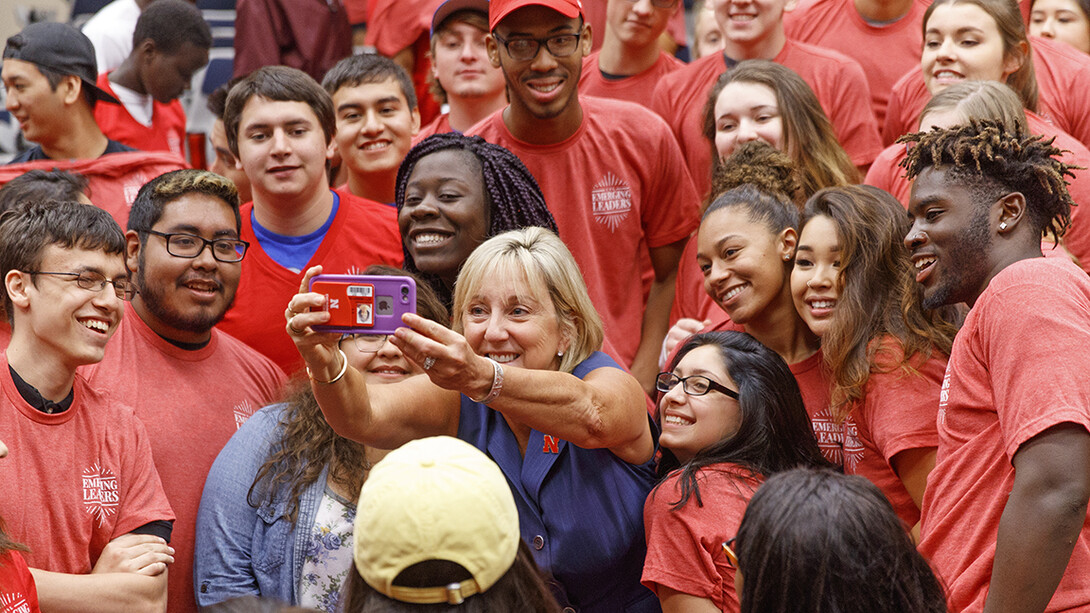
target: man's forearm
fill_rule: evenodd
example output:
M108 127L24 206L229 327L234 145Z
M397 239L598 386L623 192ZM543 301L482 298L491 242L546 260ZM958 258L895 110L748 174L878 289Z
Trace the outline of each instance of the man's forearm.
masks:
M128 613L162 613L167 608L167 576L169 571L151 577L134 573L105 573L81 575L59 573L35 569L30 569L35 581L42 613L114 613L121 611Z
M654 388L654 379L658 372L658 359L663 340L669 328L669 316L675 293L675 274L666 279L654 282L650 289L642 323L640 343L631 366L632 373L640 382L645 391L652 395Z
M1085 520L1090 492L1085 474L1090 471L1090 435L1079 427L1058 427L1032 439L1015 456L1015 482L1000 520L992 576L984 611L988 613L1040 613L1047 606L1062 578ZM1039 463L1043 453L1053 456Z

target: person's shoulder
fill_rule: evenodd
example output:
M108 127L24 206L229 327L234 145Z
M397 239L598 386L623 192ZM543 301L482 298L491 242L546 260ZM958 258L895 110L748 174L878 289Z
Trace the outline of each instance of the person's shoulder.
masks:
M596 133L624 135L630 139L649 140L668 139L672 141L673 137L668 124L659 114L640 104L630 101L590 96L579 96L584 113L584 122L588 125L588 129Z
M698 89L707 83L703 83L712 75L717 76L726 70L726 65L722 52L717 51L687 64L663 77L658 87L674 88L678 90Z
M1090 294L1090 279L1083 270L1065 257L1035 257L1018 261L1001 270L990 282L984 293L998 293L1010 287L1020 285L1033 285L1042 287L1044 292L1065 294L1073 290L1081 291Z
M1060 76L1069 71L1074 70L1081 74L1085 71L1090 71L1090 54L1084 53L1064 43L1037 36L1033 36L1029 38L1032 48L1035 52L1034 57L1041 63L1052 69L1050 73Z
M6 164L10 165L47 159L40 145L35 145L17 155Z
M217 352L230 354L233 360L248 364L252 368L256 368L276 375L281 379L285 376L282 369L271 359L230 334L217 328L213 328L213 332L218 338Z
M823 67L827 69L831 68L838 72L857 68L862 74L862 68L858 61L838 51L805 42L795 40L789 42L788 57L794 56L795 64L802 60L814 68ZM793 66L788 66L794 70ZM789 62L785 61L785 65Z

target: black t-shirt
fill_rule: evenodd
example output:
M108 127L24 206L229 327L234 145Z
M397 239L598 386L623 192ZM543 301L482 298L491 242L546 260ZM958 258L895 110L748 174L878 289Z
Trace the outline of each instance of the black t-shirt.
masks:
M23 152L10 161L8 164L14 164L32 161L47 160L52 159L45 155L40 145L35 146ZM102 155L125 152L137 151L138 150L113 140L108 140L107 146Z

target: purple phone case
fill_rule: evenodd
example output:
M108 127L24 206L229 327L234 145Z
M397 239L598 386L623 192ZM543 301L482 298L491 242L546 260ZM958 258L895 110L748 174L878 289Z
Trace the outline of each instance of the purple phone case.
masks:
M311 279L309 287L312 291L315 284L319 282L342 283L349 287L359 284L360 292L366 284L373 286L373 302L370 317L373 323L348 326L337 325L329 326L313 326L314 330L324 332L338 332L352 334L366 333L371 334L391 334L399 327L404 326L401 319L402 313L416 313L416 283L411 277L377 275L328 275L322 274ZM346 294L350 294L350 290L346 290ZM363 315L356 315L364 319Z

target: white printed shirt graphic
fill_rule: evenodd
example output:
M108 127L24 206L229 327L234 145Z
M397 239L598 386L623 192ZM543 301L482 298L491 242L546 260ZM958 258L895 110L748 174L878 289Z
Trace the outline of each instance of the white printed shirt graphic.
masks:
M100 466L97 462L86 469L82 472L82 488L85 510L97 520L100 527L105 525L106 518L116 514L119 501L118 479L114 473L108 468Z
M0 613L30 613L31 609L24 594L18 593L0 592Z
M632 209L632 190L626 182L612 173L606 173L595 185L591 191L592 212L596 220L609 228L611 232L615 232L620 225L628 216Z
M252 416L255 411L254 407L248 400L244 399L243 401L233 407L233 412L235 420L236 430L241 427L250 416Z
M946 416L946 410L949 398L950 388L950 369L948 364L947 369L945 373L940 391L939 406L937 417L937 423L940 428L945 426Z
M845 471L854 474L856 468L862 459L865 452L864 446L858 436L858 428L850 416L844 420L843 429L843 458Z

